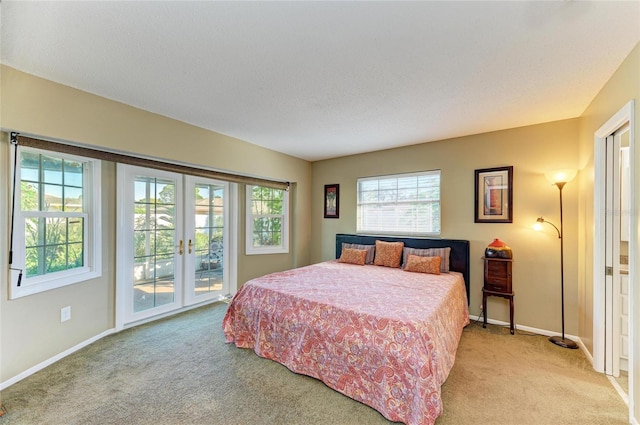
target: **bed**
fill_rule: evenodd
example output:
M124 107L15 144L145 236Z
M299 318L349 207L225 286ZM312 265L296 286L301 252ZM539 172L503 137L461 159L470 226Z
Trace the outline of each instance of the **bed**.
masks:
M469 322L468 302L469 280L469 242L461 240L401 238L338 234L336 238L336 259L295 269L270 274L245 283L232 299L222 323L227 343L235 343L236 347L253 349L257 355L279 362L294 372L319 379L331 388L374 408L389 420L414 425L432 425L443 410L440 389L454 364L457 347L463 329ZM401 268L393 264L379 265L388 258L383 254L393 251L394 262L401 242ZM414 272L416 263L430 268L431 273ZM376 246L376 252L371 253L371 246ZM352 254L357 260L349 261ZM445 272L445 261L449 270Z

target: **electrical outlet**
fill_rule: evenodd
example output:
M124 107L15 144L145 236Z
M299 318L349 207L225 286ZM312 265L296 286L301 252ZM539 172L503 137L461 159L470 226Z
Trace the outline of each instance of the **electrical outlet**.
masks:
M479 309L481 312L483 310L483 306L484 305L480 304Z
M62 308L60 312L60 317L61 323L67 321L71 319L71 307L69 306Z

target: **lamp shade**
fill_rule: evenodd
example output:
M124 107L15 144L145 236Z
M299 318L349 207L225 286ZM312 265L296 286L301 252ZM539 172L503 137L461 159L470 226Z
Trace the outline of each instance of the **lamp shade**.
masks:
M561 182L566 183L572 180L577 174L577 169L561 169L559 170L551 170L546 172L545 176L551 184L556 184Z
M544 224L544 220L542 220L539 218L533 225L533 229L536 231L541 231L543 227L542 224L543 222Z

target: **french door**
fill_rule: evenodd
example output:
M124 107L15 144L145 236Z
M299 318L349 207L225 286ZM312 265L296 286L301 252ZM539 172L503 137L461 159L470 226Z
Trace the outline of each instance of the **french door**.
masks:
M229 183L164 171L118 164L118 207L117 326L120 327L229 294L228 266L229 262Z
M185 176L185 208L188 212L185 216L185 222L187 241L187 254L185 265L185 273L188 277L186 281L185 304L190 305L229 294L229 249L230 244L229 229L229 183L189 176Z

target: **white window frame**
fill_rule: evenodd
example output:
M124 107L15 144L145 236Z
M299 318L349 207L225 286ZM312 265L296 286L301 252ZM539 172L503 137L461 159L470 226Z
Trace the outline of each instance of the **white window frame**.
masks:
M356 233L365 234L385 234L403 236L421 236L440 237L442 225L441 220L441 190L439 189L437 203L439 207L438 221L439 225L437 231L429 232L423 232L413 229L398 227L392 230L372 227L364 227L362 221L364 205L393 205L395 202L362 202L361 191L361 183L375 181L399 179L410 177L415 177L431 175L438 175L438 187L441 188L441 170L431 170L427 171L408 173L358 178L356 190L357 196L357 220ZM404 203L402 200L396 199L395 204L400 205ZM395 217L396 221L400 222L400 217ZM417 200L412 200L405 203L413 203ZM430 204L435 203L431 199Z
M260 216L254 215L251 207L252 201L252 190L256 185L245 185L245 193L246 225L245 232L245 249L246 255L267 254L289 253L289 190L283 190L283 213L279 215L263 215L270 217L281 217L282 223L282 231L281 244L277 246L254 246L253 241L254 219Z
M14 299L43 292L100 277L102 273L102 253L100 240L101 230L101 160L89 158L32 148L18 147L18 153L27 152L46 155L52 157L82 162L84 167L83 178L83 191L84 213L66 213L65 216L77 216L85 219L84 234L84 266L68 270L60 271L27 278L25 270L25 225L27 217L45 217L58 216L57 213L41 211L24 214L21 210L21 172L19 160L15 171L12 160L11 171L16 173L14 225L13 242L13 262L11 266L10 287L10 299ZM12 158L15 153L16 147L12 145ZM20 286L17 285L22 271Z

